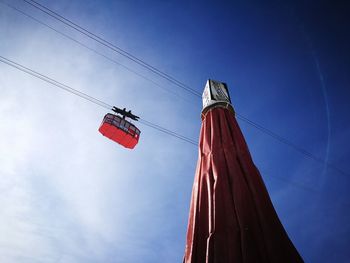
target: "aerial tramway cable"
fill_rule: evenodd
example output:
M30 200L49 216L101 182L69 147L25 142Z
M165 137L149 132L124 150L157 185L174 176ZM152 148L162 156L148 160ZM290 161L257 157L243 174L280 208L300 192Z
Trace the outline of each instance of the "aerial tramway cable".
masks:
M0 55L0 61L8 65L32 76L40 79L46 82L64 90L70 93L104 108L111 110L113 106L109 104L95 98L87 94L77 90L69 86L57 81L42 74L20 64L6 58ZM162 132L196 146L199 144L196 141L167 129L158 125L143 119L139 119L141 123L147 126ZM286 180L283 178L275 176L271 176L278 179L286 181L286 182L298 187L298 188L302 188L310 191L306 186L293 182ZM314 193L315 191L313 188L312 190Z
M23 0L23 1L59 21L77 31L91 39L97 42L115 52L127 58L157 75L167 80L177 86L183 89L196 96L201 96L201 94L197 91L188 86L175 78L164 72L151 65L143 60L122 49L114 44L95 34L88 30L80 26L75 23L43 5L35 1L31 0Z
M179 97L180 99L185 100L189 102L187 99L176 92L170 89L169 89L155 81L140 73L123 64L119 62L115 59L110 57L95 49L90 47L89 46L61 31L60 31L46 23L36 18L22 10L12 5L1 0L0 1L0 3L14 10L24 16L55 32L71 41L72 41L86 49L90 50L92 52L117 65L143 79L151 83L161 89L165 90L165 91L170 93L175 96Z
M193 95L199 97L202 95L199 92L178 80L174 77L160 70L141 59L124 50L116 45L95 34L54 11L47 7L33 0L23 0L23 1L45 13L55 19L59 21L99 43L117 53L127 58L152 72L157 75L167 80L173 84L187 91ZM349 174L323 159L316 156L303 148L296 145L289 140L262 126L250 120L244 116L236 112L237 118L257 129L280 142L292 148L298 152L315 161L324 164L329 167L337 171L342 174L349 175Z
M93 97L87 94L73 88L67 85L53 79L45 75L31 69L18 63L4 57L0 55L0 61L10 66L19 70L32 76L40 79L61 89L88 101L109 110L113 110L113 106L107 103ZM144 125L162 132L196 146L199 144L191 139L187 137L170 130L141 118L140 117L140 122Z
M160 70L141 59L124 50L101 37L82 27L47 7L33 0L23 0L23 1L59 21L99 43L117 53L127 58L157 75L167 80L173 84L187 91L197 97L201 97L199 92L166 73ZM257 129L280 142L290 147L309 158L321 163L345 175L349 175L349 174L330 163L316 156L303 148L296 145L287 139L260 125L252 121L240 114L236 112L237 118ZM165 89L163 86L143 75L131 69L111 58L93 49L73 38L61 32L41 21L10 5L6 3L5 4L12 8L43 25L49 28L73 41L107 59L123 67L127 70L151 82L161 88ZM194 140L184 137L180 135L179 138L192 144L198 145ZM166 129L162 131L171 135L172 131L156 125L152 127L159 130ZM144 120L144 124L151 127L152 124ZM177 96L179 95L167 89L166 90Z

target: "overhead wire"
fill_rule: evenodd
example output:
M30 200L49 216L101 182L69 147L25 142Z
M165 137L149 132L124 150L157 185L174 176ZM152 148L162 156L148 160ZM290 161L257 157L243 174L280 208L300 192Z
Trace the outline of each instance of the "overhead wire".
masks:
M175 78L164 72L151 65L150 64L126 51L114 44L97 35L66 18L56 12L41 4L33 0L23 0L23 1L37 9L77 31L91 39L97 42L115 52L127 58L157 75L167 80L177 86L183 89L196 96L200 95L200 93L194 89L193 89Z
M117 53L127 58L140 65L177 86L187 91L193 95L198 97L202 97L199 92L166 73L160 70L141 59L122 49L116 45L93 33L45 6L33 0L23 0L23 1L48 15L90 38ZM327 162L323 159L300 147L293 143L289 140L262 126L252 121L240 114L236 112L237 118L250 125L280 142L292 148L307 157L317 162L322 163L336 171L344 175L349 175L349 174L331 163ZM87 48L95 52L99 53L69 36L56 30L50 26L46 25L50 28ZM111 60L108 56L102 54L104 58ZM46 24L34 18L38 22L45 25ZM130 71L138 75L138 72ZM117 62L115 63L119 64L121 63Z
M296 151L311 159L315 161L323 164L344 175L350 176L350 175L341 169L331 163L327 162L323 159L316 156L310 152L301 147L298 146L285 138L266 128L250 120L238 113L236 113L236 117L241 120L254 127L264 133L268 135L278 141L292 148Z
M95 104L99 106L107 109L112 110L113 106L101 100L95 98L85 93L71 87L58 81L43 74L33 70L21 64L0 55L0 62L17 69L32 76L42 80L59 88L63 90L79 97ZM159 125L146 120L140 117L140 122L144 125L181 140L196 146L198 146L198 143L191 139L187 137L165 128Z
M153 123L150 122L142 118L140 118L139 122L143 124L158 130L173 136L177 138L187 142L193 145L198 146L198 143L195 141L189 138L182 135L176 133L170 130Z
M28 74L40 79L57 87L61 89L71 93L84 99L104 108L109 109L113 108L111 107L113 106L106 103L87 94L72 88L69 86L55 80L45 75L33 70L29 68L4 57L0 55L0 61L10 66Z
M138 72L125 65L110 57L100 52L93 48L92 48L78 40L61 31L60 31L46 23L40 20L20 9L2 0L0 0L0 4L3 4L21 14L45 27L68 39L102 57L130 72L143 79L162 89L183 100L189 101L185 98L174 91L165 87L165 86L160 84L157 82Z

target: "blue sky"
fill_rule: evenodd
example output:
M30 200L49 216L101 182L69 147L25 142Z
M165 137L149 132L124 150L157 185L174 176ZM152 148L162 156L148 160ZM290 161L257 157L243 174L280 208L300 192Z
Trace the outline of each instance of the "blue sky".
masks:
M261 172L277 212L290 237L306 262L347 262L349 257L350 229L350 197L348 191L350 185L349 144L350 125L349 116L349 22L346 16L349 7L342 1L229 1L214 2L194 1L41 1L43 4L183 82L201 93L208 78L224 81L228 84L232 101L237 112L345 171L345 175L310 159L243 122L239 121L254 160ZM140 142L134 150L127 150L101 136L97 130L106 110L0 63L0 262L106 262L129 263L181 262L184 249L189 204L198 151L194 146L139 124L142 132ZM0 3L0 54L113 105L126 107L145 119L196 140L199 136L201 103L200 99L162 79L54 20L20 0L10 0L12 5L160 84L161 88L88 50Z

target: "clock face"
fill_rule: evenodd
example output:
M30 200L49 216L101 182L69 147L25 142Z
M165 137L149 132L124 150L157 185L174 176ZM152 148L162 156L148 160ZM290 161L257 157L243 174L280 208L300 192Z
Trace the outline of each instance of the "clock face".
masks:
M215 104L219 102L222 102L231 104L226 84L216 81L212 80L208 80L205 87L202 95L203 109L211 105Z
M218 101L226 101L230 103L230 101L229 97L228 92L224 83L219 82L211 80L210 81L211 87L211 91L214 99Z
M203 103L203 107L206 107L210 102L210 92L209 81L208 81L205 87L202 97Z

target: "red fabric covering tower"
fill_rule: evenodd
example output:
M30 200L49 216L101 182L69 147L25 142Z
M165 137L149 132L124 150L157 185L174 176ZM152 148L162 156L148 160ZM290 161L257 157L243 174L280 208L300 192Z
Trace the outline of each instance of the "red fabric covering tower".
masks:
M232 107L226 84L214 81L208 80L203 95L202 125L200 136L199 155L192 193L187 233L184 263L298 263L303 261L285 231L275 211L264 183L252 160L247 146L234 115L234 111Z

